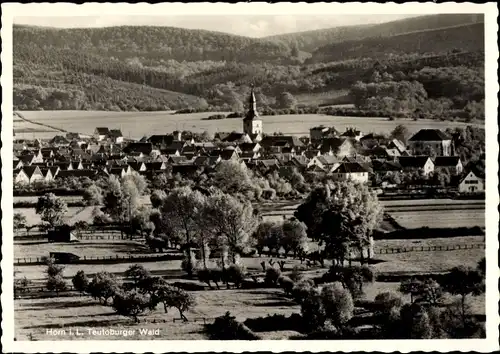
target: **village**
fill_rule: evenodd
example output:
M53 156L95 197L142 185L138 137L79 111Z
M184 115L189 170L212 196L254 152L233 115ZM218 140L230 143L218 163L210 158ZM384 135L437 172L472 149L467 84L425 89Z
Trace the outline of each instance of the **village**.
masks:
M288 136L280 134L264 134L263 119L258 114L253 91L248 102L250 108L243 120L243 132L216 133L213 141L200 141L200 135L178 131L168 134L155 134L136 141L124 137L119 129L96 127L92 136L75 133L57 135L48 141L19 139L14 141L14 186L35 185L70 178L86 178L94 179L111 175L122 177L136 171L150 180L155 176L170 170L173 175L179 174L186 178L212 170L221 160L233 160L263 176L276 172L284 179L294 171L329 177L335 180L353 180L369 184L373 188L407 189L413 178L427 181L418 184L430 186L435 185L464 194L479 194L484 192L484 174L473 165L465 166L460 157L455 154L452 136L438 129L422 129L412 136L405 136L404 132L397 134L398 138L372 132L362 132L352 127L341 133L333 127L311 127L309 137Z

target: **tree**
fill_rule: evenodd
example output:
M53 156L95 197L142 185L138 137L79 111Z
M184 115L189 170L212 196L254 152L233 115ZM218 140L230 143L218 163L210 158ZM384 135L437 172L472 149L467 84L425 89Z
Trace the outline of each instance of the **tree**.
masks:
M258 226L252 234L251 240L259 255L262 254L263 248L268 247L270 251L274 247L272 239L274 229L281 226L276 223L271 221L262 221Z
M305 328L309 328L311 332L323 326L327 318L327 314L323 305L322 294L320 290L315 288L310 287L301 302L301 312L304 323Z
M85 189L83 193L83 199L86 205L99 205L103 203L103 200L102 189L94 183L93 183Z
M479 271L470 267L459 266L452 268L450 272L445 276L442 285L443 289L451 294L460 296L461 314L463 325L466 326L466 297L469 295L479 295L484 292L484 284L482 275Z
M382 215L381 206L376 195L364 184L348 181L342 182L326 183L324 187L313 190L304 203L299 206L295 213L295 217L306 225L310 237L325 246L325 254L331 259L341 265L353 250L358 250L363 263L365 259L364 251L368 248L367 258L371 258L373 241L372 234L373 230L379 225Z
M166 199L167 195L163 190L159 190L157 189L153 191L150 197L151 203L153 208L159 208L162 204L165 199Z
M133 280L135 285L136 285L142 280L146 278L150 277L150 272L141 265L136 264L131 266L125 271L125 277L130 278Z
M118 283L115 277L110 273L102 271L96 274L95 274L92 280L88 286L88 293L95 299L97 299L104 304L107 304L108 300L115 295L119 288Z
M405 339L429 339L433 337L433 332L429 317L426 310L422 306L418 304L406 304L402 306L400 313L400 322L401 337Z
M341 287L338 283L333 283L335 284L328 285L322 288L321 293L321 299L325 313L326 318L330 320L333 325L341 332L347 322L353 317L354 305L352 297L349 291Z
M191 249L196 236L200 230L199 227L198 218L205 205L205 196L198 191L194 191L189 187L181 187L179 188L175 188L166 198L161 210L164 218L169 221L174 231L183 238L186 248L187 255L189 264L192 264L192 258ZM189 269L187 274L191 277L193 273L193 269Z
M283 108L287 109L289 108L293 108L297 105L297 101L291 93L287 92L282 92L276 99L277 105L279 108Z
M89 284L89 280L83 270L80 270L73 276L72 281L73 286L75 290L80 291L78 292L83 293L87 292L87 289Z
M123 178L123 182L125 185L125 182L130 181L135 187L139 196L143 195L146 191L147 187L147 182L144 176L135 171L134 170L131 174L127 175Z
M221 190L225 191L226 193L235 194L239 193L246 195L248 191L253 189L251 178L248 170L237 161L231 160L225 160L217 164L215 173L213 179L213 185Z
M26 216L20 213L14 213L13 222L13 223L14 232L17 232L22 229L26 227L27 223L27 221Z
M39 197L36 207L36 213L41 215L41 220L45 222L52 228L63 224L64 219L63 219L67 211L67 206L65 202L61 199L57 197L52 193L48 193L41 197Z
M406 144L409 134L409 132L406 126L401 124L400 124L394 128L390 134L391 138L397 139L405 144Z
M57 274L59 275L48 277L46 285L47 290L51 291L55 291L57 294L62 291L64 291L67 289L67 285L62 276L63 275Z
M148 296L140 293L136 290L125 291L120 291L115 294L113 298L112 306L118 314L129 317L132 317L136 323L140 322L138 315L150 308L150 300Z
M296 256L298 251L301 250L307 251L308 244L307 231L305 224L299 221L295 217L284 221L282 226L283 234L283 238L281 244L285 252L285 257L290 249L294 252L294 257Z
M250 202L241 202L231 195L220 192L218 192L208 197L206 205L205 220L207 224L212 229L216 236L223 237L219 240L224 244L227 245L233 257L233 263L236 262L236 256L240 254L247 245L249 236L255 228L256 222L254 215L252 206Z

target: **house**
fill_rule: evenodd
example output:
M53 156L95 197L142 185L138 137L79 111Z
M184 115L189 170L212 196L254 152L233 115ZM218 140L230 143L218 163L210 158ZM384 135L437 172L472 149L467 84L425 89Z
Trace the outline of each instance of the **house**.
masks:
M252 140L250 136L246 133L235 132L231 132L220 139L222 142L241 143L252 143Z
M153 144L156 147L161 149L172 144L176 137L174 135L170 134L164 134L162 135L153 135L146 139L145 140L144 142L148 142ZM179 135L177 140L181 140Z
M429 156L402 156L398 158L398 161L402 167L403 171L406 172L418 171L422 171L424 175L428 175L434 171L434 163Z
M298 137L294 136L277 135L275 136L265 136L259 143L264 149L268 150L274 146L286 146L291 148L295 148L297 150L304 147L303 143Z
M147 170L147 167L145 163L143 162L128 162L128 166L130 166L134 171L139 172L143 172Z
M145 165L146 170L155 171L164 171L166 168L166 163L162 161L155 161L153 162L146 162Z
M199 156L194 159L193 164L197 166L205 166L212 167L214 166L221 161L221 157L219 156Z
M239 159L239 156L234 146L229 146L225 148L220 152L220 156L222 160L235 160Z
M105 127L97 127L94 132L94 136L97 141L101 141L106 139L109 137L110 133L110 132L109 128Z
M90 179L95 179L97 175L98 171L94 169L90 170L78 169L80 170L60 170L55 177L56 179L75 178L81 178L86 177Z
M54 147L65 146L69 146L70 142L67 138L61 135L56 135L49 141L49 145L53 146Z
M124 167L116 167L110 168L108 173L111 175L114 175L120 177L118 178L122 178L132 173L132 170L130 166L125 166L127 167L122 166Z
M357 150L353 140L349 138L328 138L324 139L319 147L322 155L334 155L339 157L346 156L351 156L356 154Z
M336 137L340 134L339 133L334 127L326 127L322 125L316 127L314 127L310 129L310 141L313 142L317 142L325 138L330 137Z
M446 169L450 171L451 174L456 175L460 175L463 171L463 165L459 156L438 156L434 159L435 171L443 170Z
M369 179L369 174L371 171L364 166L356 162L343 162L333 169L331 172L333 179L340 181L350 180L355 181L362 183L367 183Z
M38 166L24 166L19 170L14 172L14 183L32 184L33 183L38 181L42 181L46 180L40 169Z
M360 142L364 149L372 149L377 146L384 145L386 145L388 139L383 135L379 134L370 133L360 138Z
M442 156L450 156L453 154L452 147L452 138L444 132L438 129L422 129L411 137L408 142L408 148L413 155Z
M83 165L81 161L72 161L74 162L70 162L70 163L72 167L71 169L74 170L79 170L83 169Z
M329 155L319 155L321 156L316 156L311 159L307 165L308 168L315 165L320 167L321 169L325 170L329 170L340 163L340 161L337 157Z
M390 149L385 146L376 146L371 149L371 150L367 151L367 154L372 157L377 158L392 160L394 160L401 155L400 151L396 148Z
M243 143L238 145L239 148L242 153L245 152L253 152L255 153L260 151L261 147L262 146L258 143Z
M13 163L13 168L14 170L21 169L23 167L23 163L22 161L18 159L16 161L14 158Z
M123 134L122 133L120 129L111 129L109 132L109 137L114 143L118 144L123 142L124 140Z
M458 189L460 193L481 193L485 191L485 180L483 176L478 171L470 170L463 179L459 181Z
M174 156L172 155L168 157L168 163L171 164L184 164L189 163L189 160L184 156Z
M44 167L46 168L40 168L40 170L43 176L45 181L48 182L52 181L54 178L54 176L53 176L50 168L48 167Z
M354 139L358 141L363 137L363 133L360 131L356 129L352 128L347 128L345 132L340 135L340 137L346 138L350 138Z
M135 153L141 153L145 156L150 156L152 157L160 155L160 150L155 147L154 147L152 143L134 142L133 142L128 144L128 145L124 147L123 152L126 154L131 155Z

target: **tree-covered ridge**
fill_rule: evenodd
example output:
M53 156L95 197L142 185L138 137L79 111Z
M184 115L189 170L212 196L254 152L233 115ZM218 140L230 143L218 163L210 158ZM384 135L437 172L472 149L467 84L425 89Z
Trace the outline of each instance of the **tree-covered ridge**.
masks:
M270 60L285 59L290 53L289 47L280 41L274 40L258 39L217 32L169 27L137 26L126 26L84 29L62 29L22 26L14 26L13 35L13 41L16 47L27 45L31 48L35 46L43 50L62 49L76 50L122 60L138 57L146 61L159 62L163 60L173 59L178 61L221 60L248 62L262 60Z
M334 43L320 48L314 52L312 58L307 62L326 62L368 57L380 59L381 58L387 58L393 55L398 55L412 53L418 53L423 54L455 50L464 51L484 51L484 23L476 23L445 28L433 29L386 37L381 36L368 38L356 41L346 41L338 43Z
M321 47L334 43L338 43L346 41L354 41L374 37L384 37L393 36L418 31L448 27L473 23L484 22L484 16L480 14L441 14L437 15L431 15L414 17L380 24L366 25L346 26L279 35L267 37L267 39L277 39L282 41L291 47L296 44L299 49L308 52L312 52Z

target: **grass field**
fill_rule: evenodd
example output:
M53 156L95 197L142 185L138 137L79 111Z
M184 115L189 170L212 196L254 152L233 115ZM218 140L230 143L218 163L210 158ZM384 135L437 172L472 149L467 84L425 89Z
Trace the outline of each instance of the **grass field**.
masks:
M69 224L73 224L79 221L85 221L90 222L92 219L92 215L93 207L68 207L68 211L65 215L64 220ZM19 213L25 216L27 220L27 225L37 225L42 223L40 215L36 214L35 208L15 208L13 213Z
M460 245L479 244L484 243L486 237L482 236L463 236L465 237L442 238L418 239L400 240L402 239L390 240L379 240L375 241L375 250L379 249L392 248L417 247L423 246L424 247L433 246Z
M264 317L270 314L279 314L288 315L301 312L299 306L283 295L283 291L279 289L233 290L216 290L197 292L192 293L196 300L196 307L185 314L190 322L173 321L179 317L177 310L171 310L166 314L159 308L141 317L141 323L136 324L130 319L116 315L111 308L101 305L94 300L87 297L67 297L44 299L15 300L15 335L17 340L26 340L30 337L35 340L103 340L112 339L145 340L157 339L170 340L182 340L207 339L202 331L204 320L208 323L212 322L215 317L223 315L228 311L239 321L243 321L248 318ZM366 300L373 300L377 294L387 291L398 291L399 283L373 283L365 286ZM118 329L135 330L135 333L126 337L118 335L92 335L87 329L96 329ZM484 313L484 297L469 298L474 313ZM286 339L290 333L268 332L263 336L267 339ZM143 335L139 334L139 328L158 329L159 335ZM408 301L408 296L403 296L404 301ZM80 335L76 334L77 329Z
M469 227L475 226L484 227L485 225L485 209L448 210L444 209L437 211L405 211L401 212L391 211L390 213L393 218L403 227L410 229L418 228L426 226L433 228Z
M28 119L70 131L86 134L92 134L96 126L104 126L121 129L125 137L140 138L146 135L165 133L176 130L207 131L211 133L229 131L242 131L242 119L229 119L217 121L201 120L209 115L228 112L219 112L184 114L172 114L172 112L118 112L96 111L23 111L22 114ZM270 133L279 131L286 134L308 135L311 127L322 124L335 126L340 132L349 127L355 127L366 133L373 132L388 133L399 124L405 124L409 131L413 133L423 128L434 128L443 129L450 127L466 126L468 124L457 122L443 122L431 120L400 120L390 121L385 118L338 117L315 114L307 114L303 115L263 116L264 131ZM24 138L38 137L43 138L49 138L57 134L44 132L45 133L29 133ZM15 122L14 126L15 130L19 123Z

